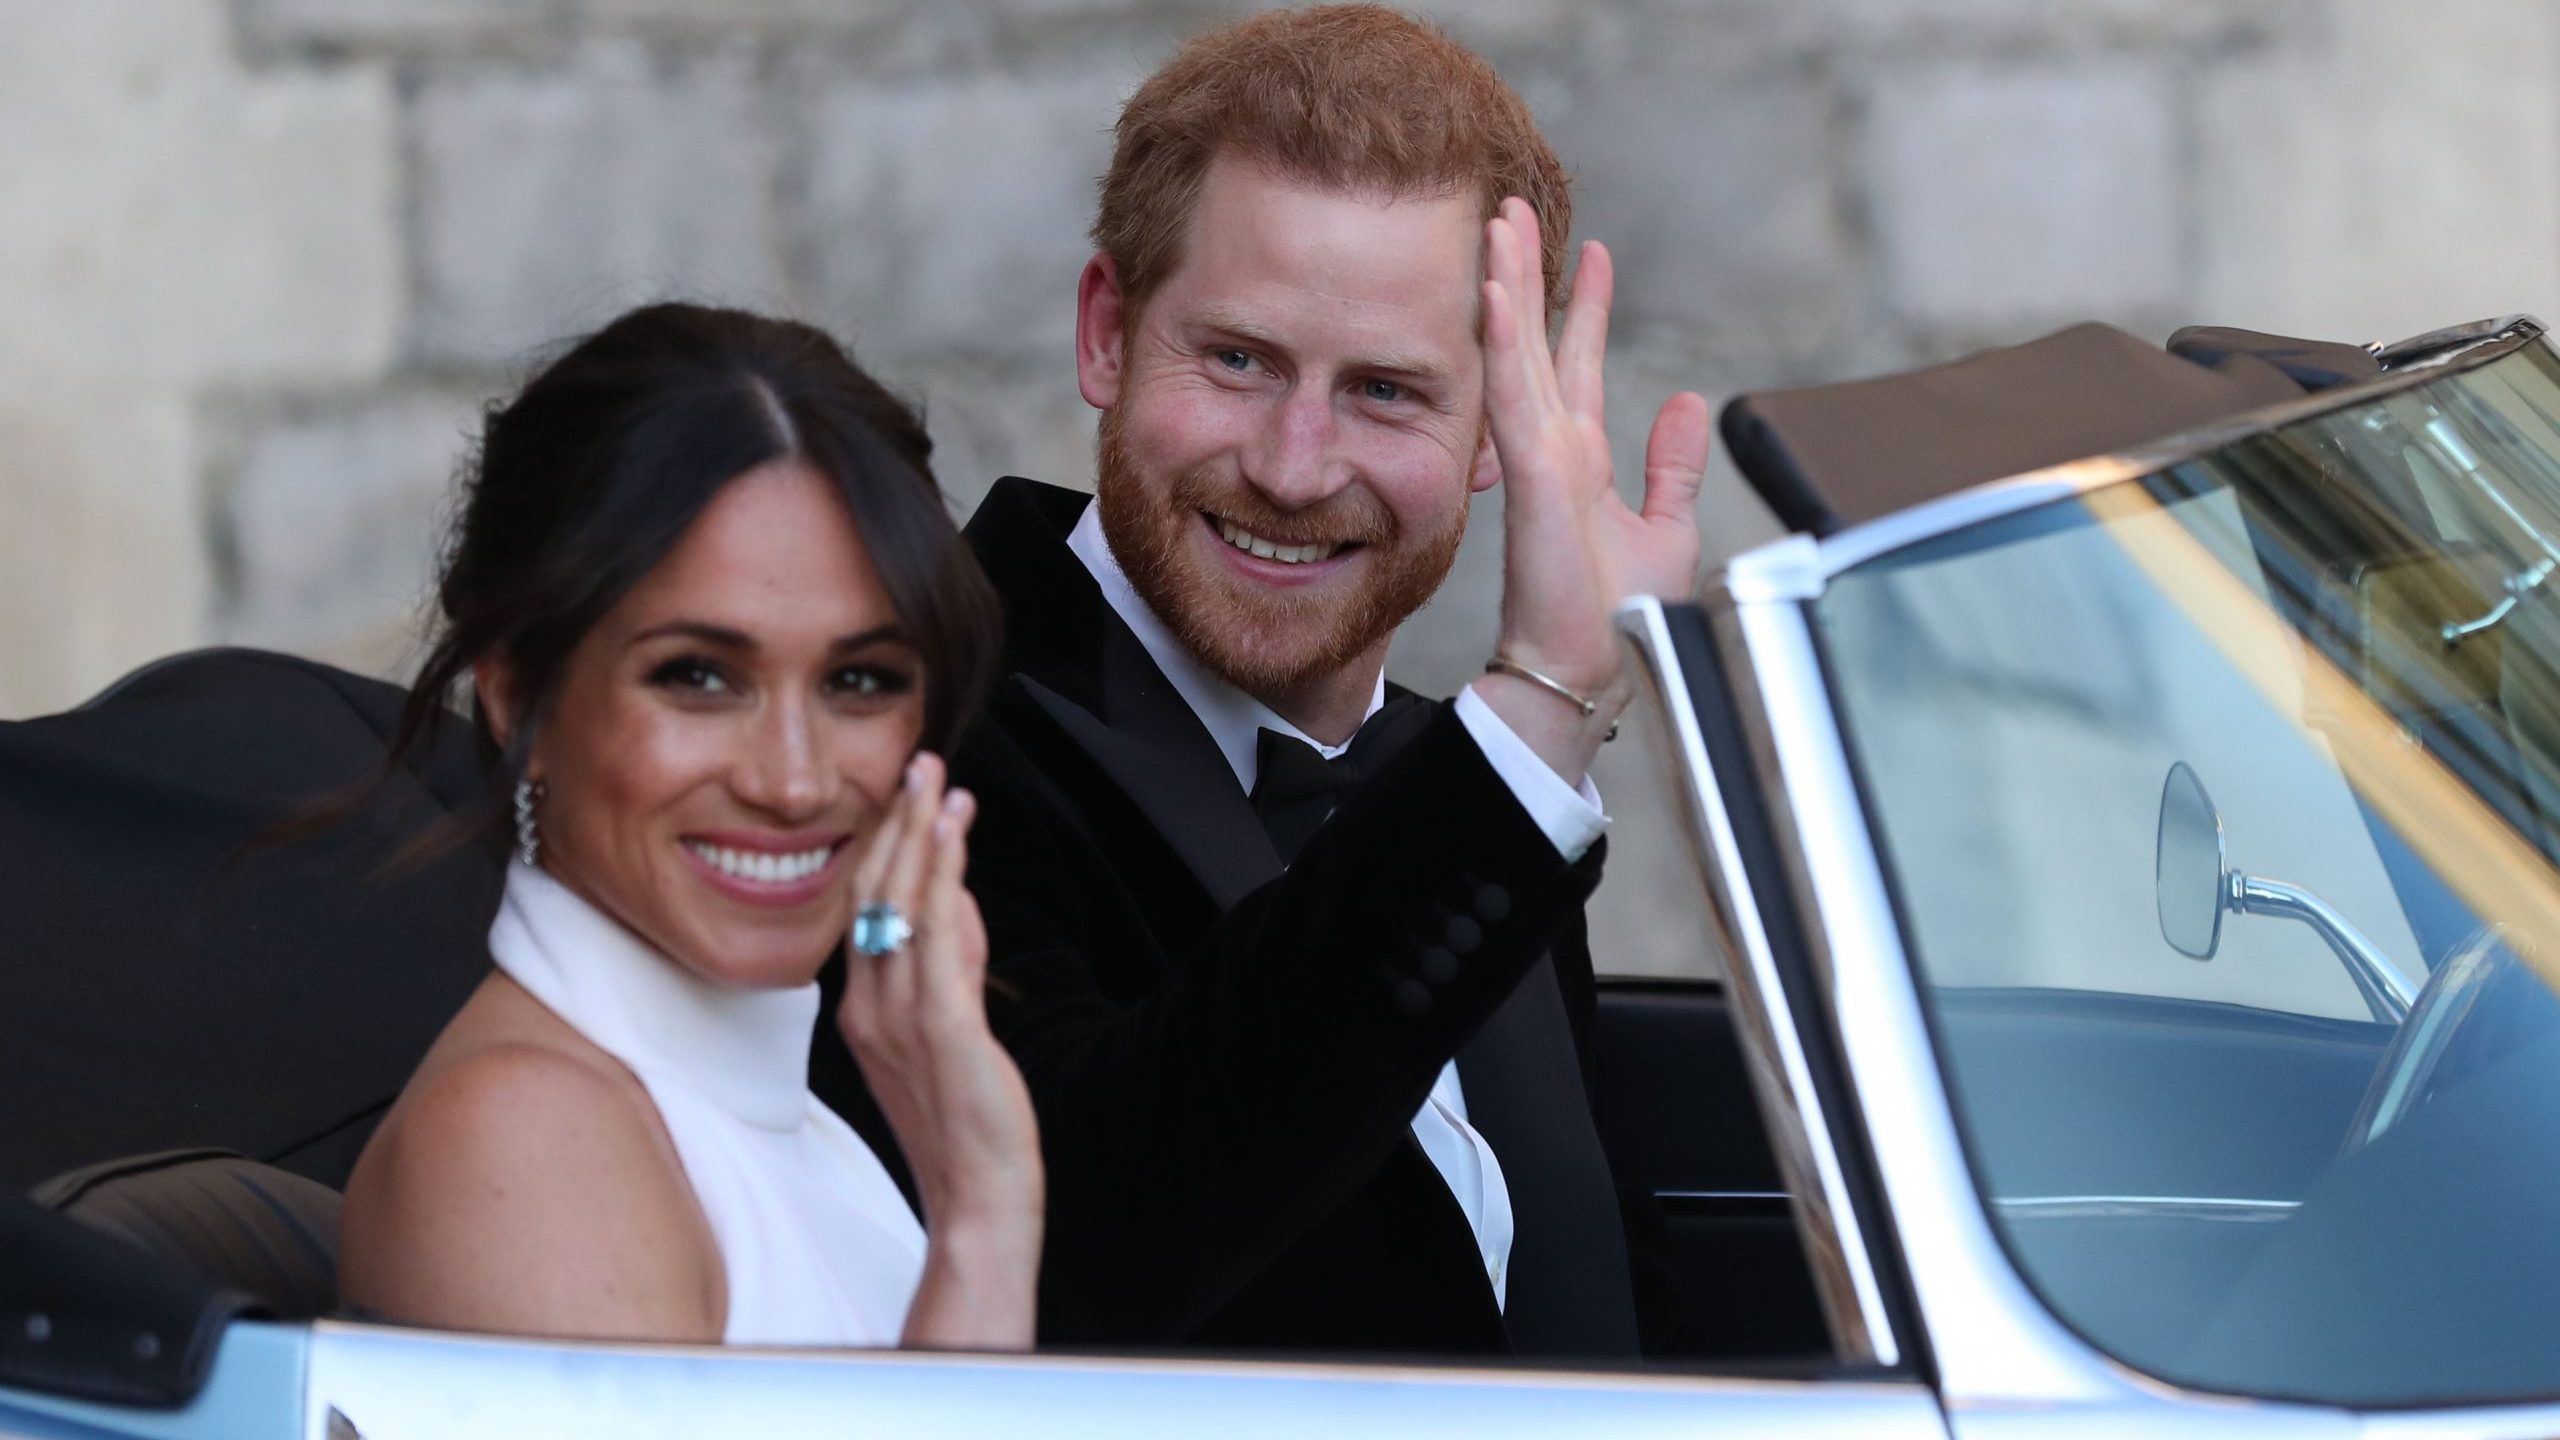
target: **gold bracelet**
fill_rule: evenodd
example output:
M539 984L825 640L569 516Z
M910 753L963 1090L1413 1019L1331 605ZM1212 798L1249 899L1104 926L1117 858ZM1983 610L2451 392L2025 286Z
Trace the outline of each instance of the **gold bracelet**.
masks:
M1497 653L1486 662L1485 672L1507 674L1542 687L1577 707L1585 719L1595 714L1599 707L1596 701L1577 692L1551 677ZM1604 737L1604 743L1616 739L1619 725L1614 719Z

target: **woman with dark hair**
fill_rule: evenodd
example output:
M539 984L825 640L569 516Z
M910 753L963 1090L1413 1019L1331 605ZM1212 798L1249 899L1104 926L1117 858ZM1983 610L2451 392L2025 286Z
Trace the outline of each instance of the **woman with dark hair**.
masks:
M919 423L819 330L735 312L662 304L628 314L555 359L489 419L440 582L441 630L411 694L394 755L428 737L466 679L492 782L482 838L514 852L490 944L496 967L448 1026L370 1142L350 1181L342 1222L341 1288L349 1303L397 1320L464 1329L568 1336L821 1345L1028 1346L1043 1182L1033 1119L1018 1075L985 1023L983 927L961 880L972 798L943 786L943 753L986 691L997 653L998 606L945 511ZM914 1174L922 1224L871 1149L806 1089L820 969L848 938L846 990L835 1017Z

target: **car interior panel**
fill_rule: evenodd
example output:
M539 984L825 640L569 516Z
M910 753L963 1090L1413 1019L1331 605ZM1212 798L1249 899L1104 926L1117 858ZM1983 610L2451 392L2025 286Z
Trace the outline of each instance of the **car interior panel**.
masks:
M2334 1156L2392 1033L2389 1025L2179 998L2089 991L1951 987L1938 996L1936 1022L1946 1036L1952 1076L1980 1136L1976 1158L1990 1193L2000 1197L2118 1195L2297 1198ZM2149 1148L2090 1145L2090 1134L2177 1136L2177 1144Z
M1603 981L1598 1000L1596 1109L1618 1183L1649 1202L1662 1234L1653 1247L1638 1242L1639 1298L1649 1356L1702 1359L1823 1356L1831 1345L1783 1187L1760 1119L1723 988L1707 982ZM1659 1273L1643 1273L1649 1258Z

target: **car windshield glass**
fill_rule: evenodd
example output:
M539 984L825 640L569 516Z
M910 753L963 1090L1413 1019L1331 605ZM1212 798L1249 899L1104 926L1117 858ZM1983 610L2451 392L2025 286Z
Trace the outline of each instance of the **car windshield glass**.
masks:
M2549 1215L2560 1186L2560 877L2560 361L2538 340L2465 370L2371 396L2147 476L2014 513L1865 562L1835 578L1815 607L1826 663L1987 1208L2022 1273L2069 1325L2134 1367L2200 1388L2351 1404L2404 1404L2560 1394L2560 1358L2547 1325L2560 1271Z

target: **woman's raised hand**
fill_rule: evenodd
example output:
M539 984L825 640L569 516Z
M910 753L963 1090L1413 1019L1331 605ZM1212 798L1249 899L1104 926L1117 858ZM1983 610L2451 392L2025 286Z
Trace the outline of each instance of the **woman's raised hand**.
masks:
M905 1342L911 1345L987 1348L1030 1346L1043 1210L1043 1171L1034 1116L1020 1073L989 1029L985 1007L986 935L978 909L962 882L974 799L965 790L947 790L940 757L919 753L854 872L856 908L885 902L913 928L904 944L882 956L847 947L847 984L835 1019L916 1176L930 1239L925 1277L908 1315Z

